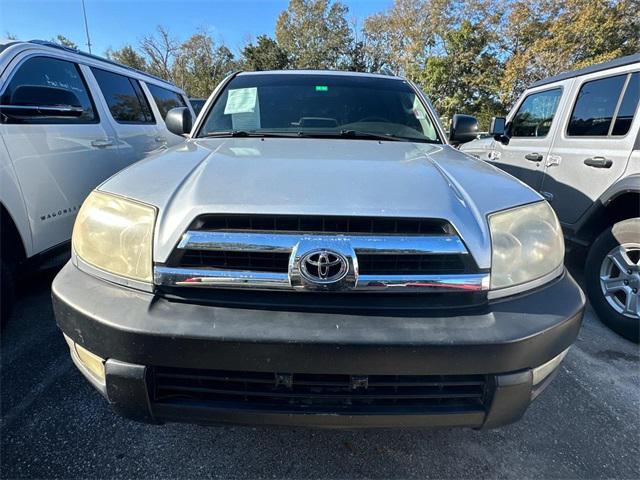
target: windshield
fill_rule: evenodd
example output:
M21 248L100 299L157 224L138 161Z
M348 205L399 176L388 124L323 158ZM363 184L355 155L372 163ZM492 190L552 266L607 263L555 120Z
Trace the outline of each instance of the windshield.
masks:
M243 74L237 76L229 82L209 112L199 133L198 137L231 135L254 136L265 135L315 137L329 137L400 140L419 142L441 143L427 111L410 85L404 80L357 75L303 74L270 74Z

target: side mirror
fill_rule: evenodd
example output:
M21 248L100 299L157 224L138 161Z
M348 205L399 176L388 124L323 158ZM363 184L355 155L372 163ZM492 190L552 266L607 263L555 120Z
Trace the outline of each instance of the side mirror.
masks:
M12 117L78 117L82 115L83 109L79 100L75 93L67 89L55 87L36 85L20 85L11 95L8 104L0 105L0 109L6 115Z
M475 117L469 115L455 114L453 117L450 129L449 140L452 145L457 145L471 141L477 138L478 132L478 123Z
M501 136L505 134L506 119L503 117L492 117L488 133L492 136Z
M188 107L177 107L168 111L165 118L165 123L169 131L177 135L182 135L187 134L191 131L192 125L192 117Z

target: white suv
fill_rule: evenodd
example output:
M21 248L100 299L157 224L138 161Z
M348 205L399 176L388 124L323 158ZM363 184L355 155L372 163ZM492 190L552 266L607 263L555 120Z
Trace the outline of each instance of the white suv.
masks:
M0 43L0 170L2 305L4 318L10 304L13 287L13 276L19 265L29 268L37 267L57 256L67 256L72 227L77 212L88 193L111 175L134 162L184 141L183 137L168 132L163 119L169 109L182 106L191 108L182 90L162 80L101 58L45 42L14 42Z

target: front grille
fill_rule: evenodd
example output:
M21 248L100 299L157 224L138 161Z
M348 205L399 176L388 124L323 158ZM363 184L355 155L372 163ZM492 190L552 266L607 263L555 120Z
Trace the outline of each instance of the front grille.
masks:
M240 404L245 407L271 408L310 412L329 409L344 412L376 407L388 409L412 407L424 411L479 409L484 407L486 395L487 377L483 375L449 376L395 375L347 375L226 371L156 367L152 375L152 399L155 403L194 402L217 406Z
M198 218L191 229L212 231L221 230L228 231L283 232L328 233L337 234L387 234L410 235L437 235L453 233L451 225L447 221L436 219L394 218L378 217L314 216L278 215L206 215Z
M157 286L173 288L210 288L250 289L328 292L377 291L391 293L462 293L483 292L489 285L489 272L481 270L451 224L441 219L282 215L230 215L206 214L196 218L182 236L165 263L154 265L154 282ZM323 250L333 258L347 274L339 279L327 279L325 270L318 270L314 279L313 256Z
M228 270L236 270L287 273L290 253L266 252L248 252L226 251L185 250L178 264L180 267L191 268L210 268Z
M391 255L359 254L357 256L359 268L359 273L363 275L392 275L407 274L411 275L432 274L455 274L465 272L465 264L461 255L426 255L422 254L418 255L396 254Z

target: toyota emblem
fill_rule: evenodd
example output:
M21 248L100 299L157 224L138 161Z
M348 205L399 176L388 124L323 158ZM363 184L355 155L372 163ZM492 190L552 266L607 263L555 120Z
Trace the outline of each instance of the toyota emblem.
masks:
M302 276L312 283L323 284L328 284L337 282L343 279L347 275L349 268L348 260L341 254L328 250L323 249L310 252L303 256L300 261L300 269Z

